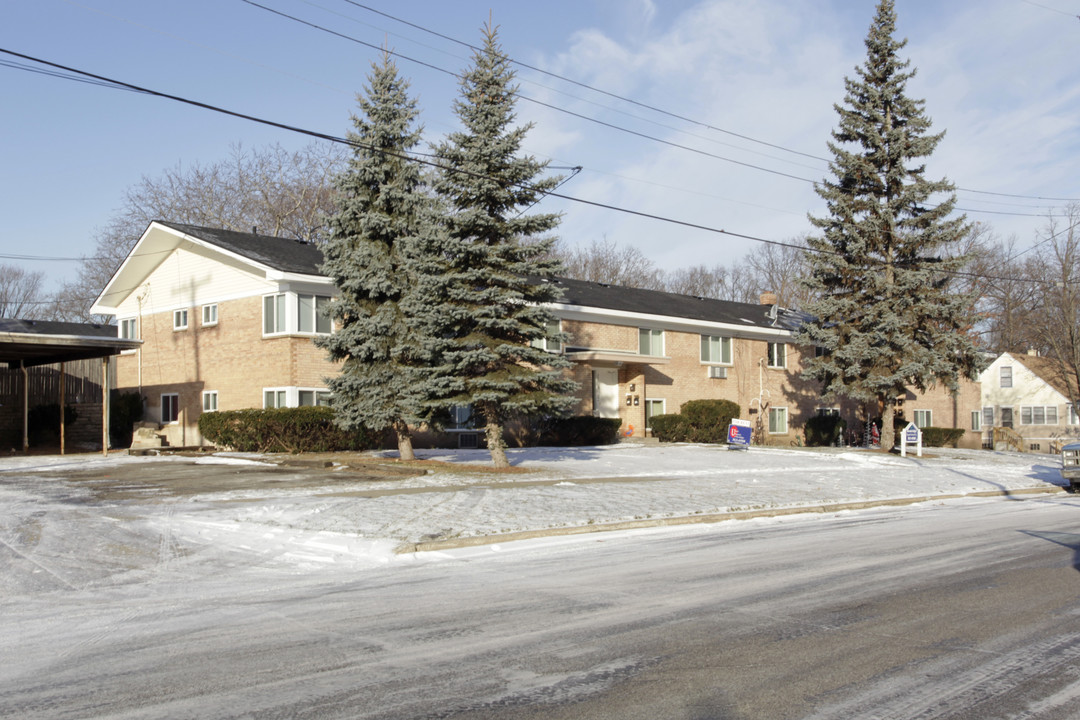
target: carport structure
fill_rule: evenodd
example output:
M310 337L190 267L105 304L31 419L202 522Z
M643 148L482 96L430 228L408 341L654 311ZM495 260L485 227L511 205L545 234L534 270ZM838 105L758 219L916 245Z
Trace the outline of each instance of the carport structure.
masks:
M0 319L0 363L6 363L9 368L21 370L23 378L23 452L28 449L29 388L26 368L59 363L63 379L64 363L76 360L102 358L102 453L108 455L108 413L109 403L108 370L109 358L124 351L138 348L142 341L117 337L116 326L48 321ZM59 393L61 453L64 453L64 382L61 380Z

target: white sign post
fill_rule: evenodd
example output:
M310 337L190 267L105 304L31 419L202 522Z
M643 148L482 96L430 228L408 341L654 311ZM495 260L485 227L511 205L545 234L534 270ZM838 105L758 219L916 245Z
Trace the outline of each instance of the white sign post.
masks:
M901 456L905 458L908 443L917 445L917 456L922 458L922 431L913 422L909 422L907 426L903 429L901 439Z

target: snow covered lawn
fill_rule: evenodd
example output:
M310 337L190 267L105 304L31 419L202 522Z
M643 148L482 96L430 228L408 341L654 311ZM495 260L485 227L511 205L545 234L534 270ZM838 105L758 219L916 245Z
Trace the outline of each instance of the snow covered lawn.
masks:
M436 471L411 477L355 480L333 468L297 470L294 477L275 465L281 458L234 454L188 457L75 456L15 457L0 460L0 540L28 560L26 582L67 577L61 567L78 566L78 553L94 547L98 572L107 575L136 570L147 563L182 563L208 553L228 564L304 568L340 564L355 567L403 560L394 551L419 543L609 524L883 500L1042 488L1050 490L1063 484L1054 456L929 449L921 459L867 451L758 448L735 452L719 446L622 444L608 447L519 449L508 451L517 473L470 472L466 464L487 465L485 451L455 450L420 451L422 458L463 465L451 472L436 464ZM167 492L168 480L152 481L195 463L194 475L253 476L248 482L204 492ZM118 488L108 478L121 472L147 481ZM269 469L278 474L263 484L258 473ZM77 572L96 574L85 566Z

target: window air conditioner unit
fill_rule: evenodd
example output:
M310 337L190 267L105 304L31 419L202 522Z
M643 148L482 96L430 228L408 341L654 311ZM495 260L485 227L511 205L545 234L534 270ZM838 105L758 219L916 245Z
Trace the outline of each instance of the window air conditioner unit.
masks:
M708 377L710 378L727 379L727 367L722 367L710 366L708 370Z
M459 449L477 449L479 446L478 433L460 433L458 436L458 445Z

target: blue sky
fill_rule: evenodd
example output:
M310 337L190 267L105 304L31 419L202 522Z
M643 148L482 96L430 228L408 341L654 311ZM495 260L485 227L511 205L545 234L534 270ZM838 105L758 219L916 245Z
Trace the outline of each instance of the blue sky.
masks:
M562 110L521 100L518 117L536 123L526 149L555 165L585 168L560 191L587 200L772 240L787 240L809 230L806 214L823 209L809 182L826 177L826 143L837 119L832 105L843 100L843 81L865 57L864 40L876 0L550 0L544 4L497 0L365 0L363 4L474 45L491 13L505 51L517 60L695 121L689 123L525 69L518 71L522 94ZM904 53L918 69L908 93L924 100L935 129L948 132L928 166L930 177L946 176L960 187L959 205L1000 234L1030 244L1050 211L1066 203L1033 198L1080 198L1080 84L1077 80L1080 0L897 0L899 34L910 39ZM235 0L38 0L0 3L0 48L314 131L343 136L376 50ZM94 233L122 203L126 188L173 166L222 160L233 145L301 147L309 138L163 100L0 66L4 102L0 117L0 254L71 258L94 252ZM262 4L367 43L383 45L442 70L399 59L400 71L412 80L429 141L455 128L451 105L458 89L453 75L470 64L466 48L341 0L257 0ZM542 207L565 213L558 234L572 245L606 239L638 247L664 269L742 258L754 242L566 201L548 200ZM53 281L75 276L77 262L0 260L46 271Z

